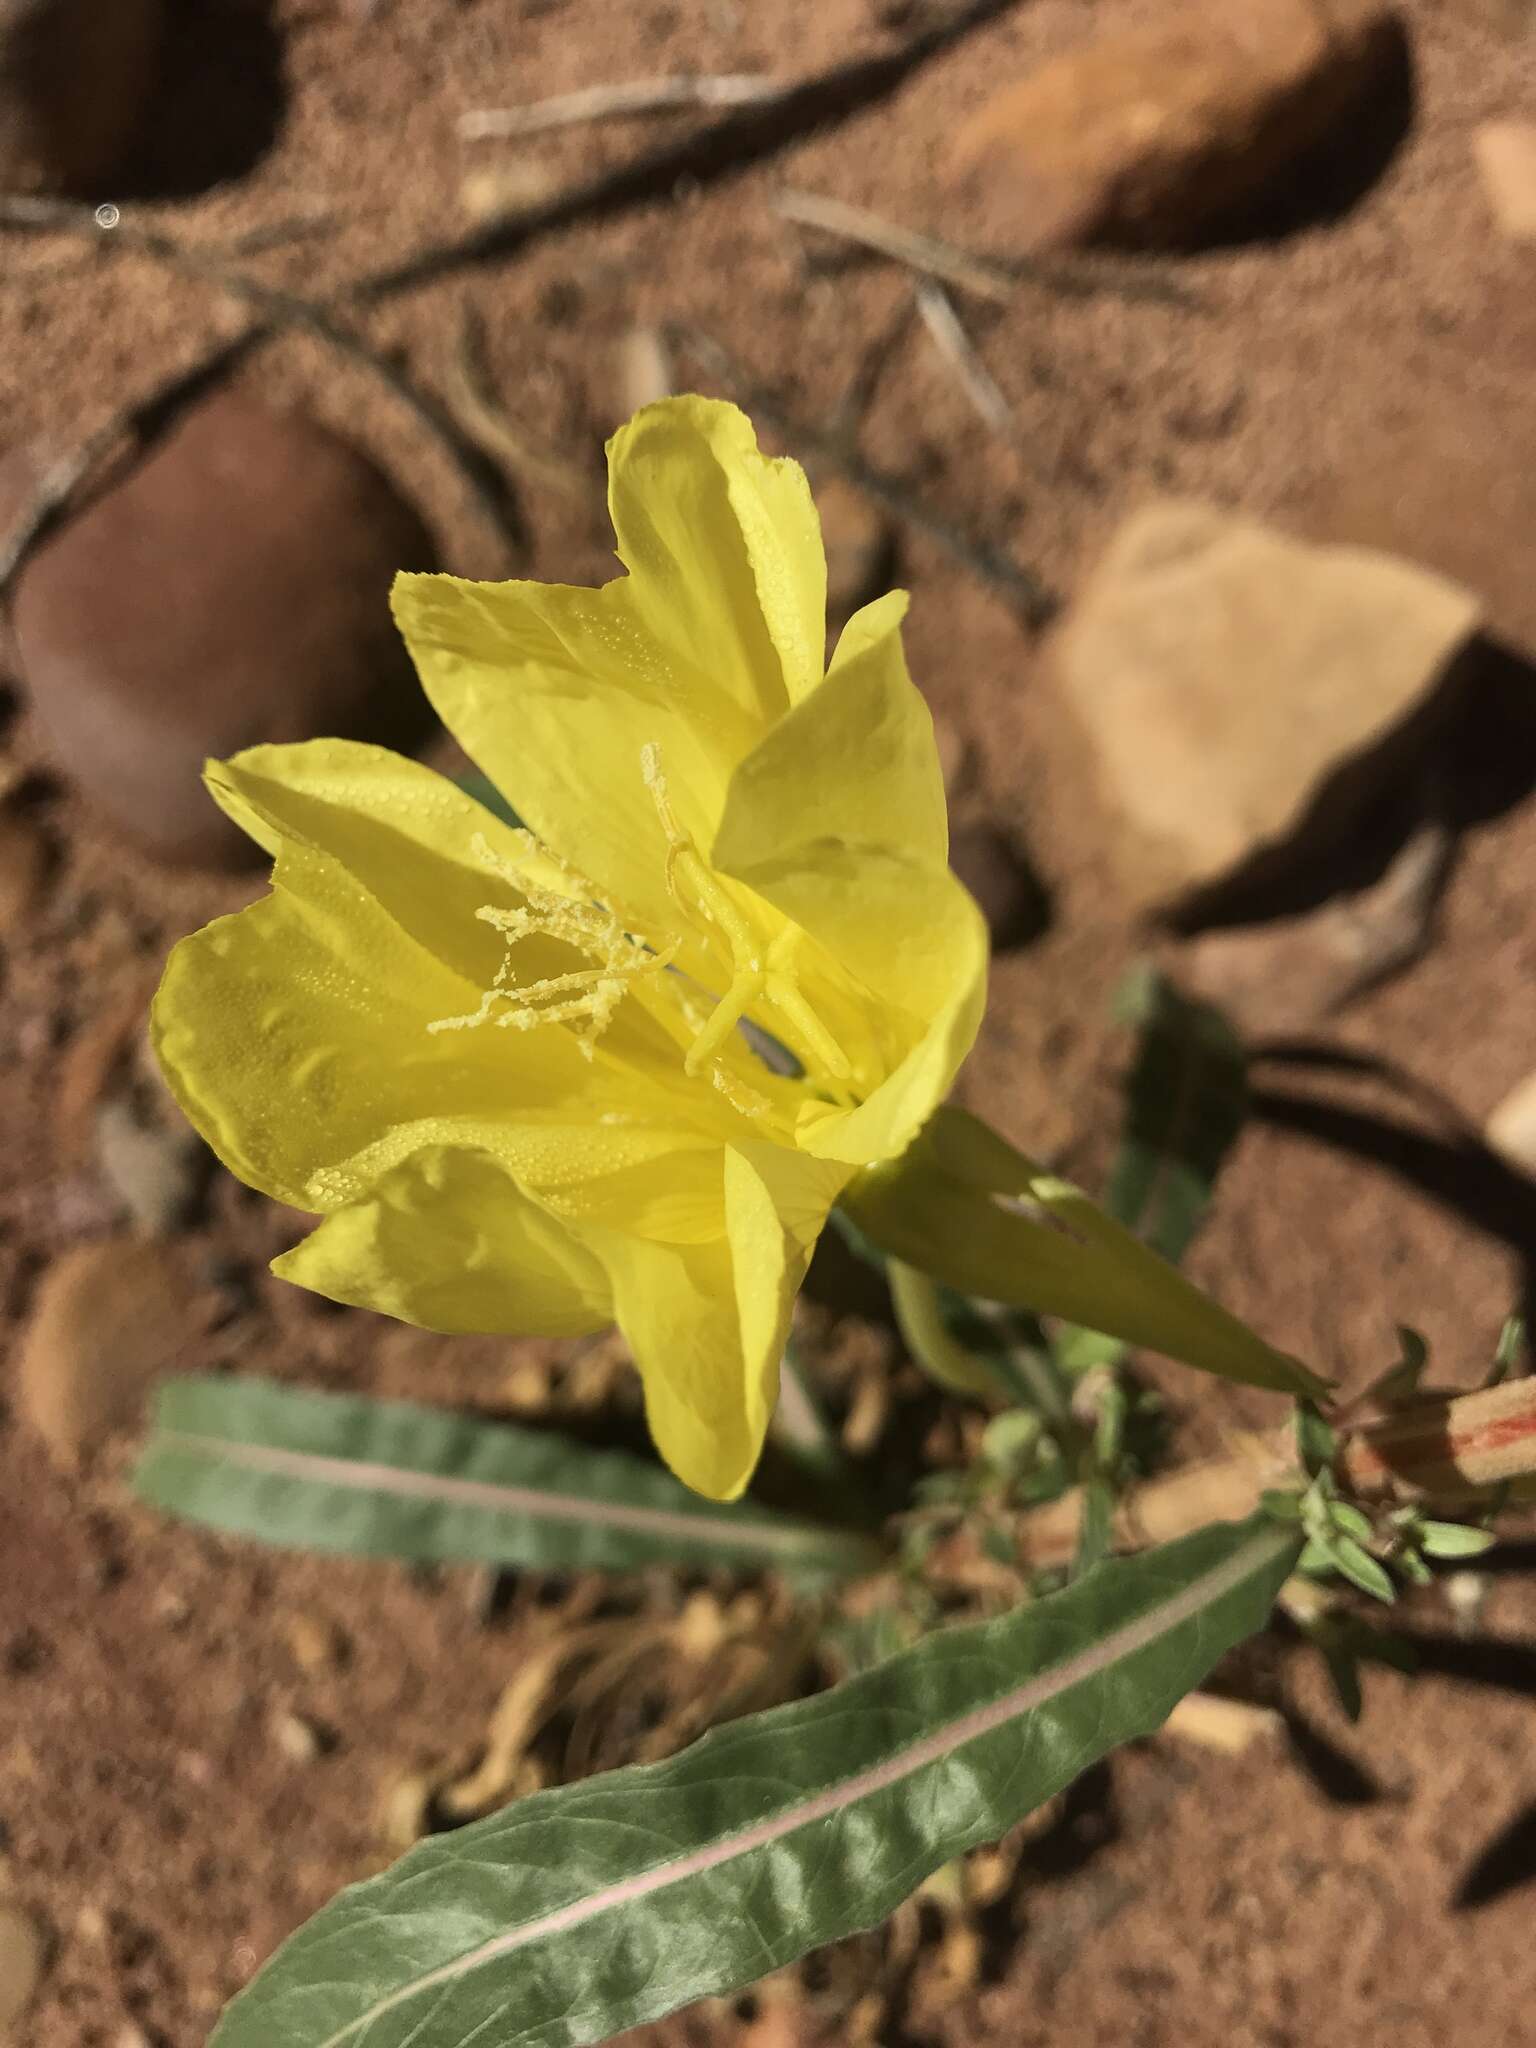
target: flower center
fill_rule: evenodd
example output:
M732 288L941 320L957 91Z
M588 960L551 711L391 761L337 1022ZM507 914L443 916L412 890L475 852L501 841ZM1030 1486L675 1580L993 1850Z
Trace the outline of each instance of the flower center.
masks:
M669 892L682 911L710 937L709 925L723 936L730 955L731 981L685 1055L685 1071L692 1075L712 1060L755 1003L765 1002L774 1010L783 1038L808 1071L837 1084L847 1084L852 1074L850 1061L800 990L793 965L803 937L798 927L787 922L763 950L759 938L677 822L668 795L658 747L653 741L642 750L641 767L668 842L666 877Z
M516 908L482 905L475 916L502 934L507 951L476 1012L430 1022L429 1032L471 1028L490 1021L503 1028L530 1029L549 1024L570 1025L580 1049L588 1060L628 988L641 978L665 968L677 950L675 944L657 953L629 933L582 879L558 862L530 831L519 829L513 835L525 860L556 864L560 878L574 893L567 895L541 887L523 868L499 856L478 833L471 848L486 866L520 892L525 902ZM516 984L510 982L518 943L543 936L569 945L595 963L591 966Z
M740 1029L755 1005L771 1014L773 1032L820 1090L846 1107L851 1101L852 1063L800 988L796 969L805 934L787 921L765 942L676 819L656 743L642 749L641 771L666 838L666 884L671 898L717 959L723 950L729 978L722 995L703 988L693 976L671 968L681 942L655 949L585 880L525 829L515 830L516 858L499 855L479 833L472 840L474 856L523 898L517 907L481 906L475 916L498 932L506 945L503 959L475 1011L429 1023L432 1033L486 1025L523 1030L564 1024L588 1061L627 993L665 988L668 999L645 1007L681 1047L685 1074L704 1075L741 1112L760 1122L789 1126L780 1109L740 1070L759 1064ZM541 937L577 951L589 964L530 980L514 980L518 947ZM538 879L539 872L559 885L550 888Z

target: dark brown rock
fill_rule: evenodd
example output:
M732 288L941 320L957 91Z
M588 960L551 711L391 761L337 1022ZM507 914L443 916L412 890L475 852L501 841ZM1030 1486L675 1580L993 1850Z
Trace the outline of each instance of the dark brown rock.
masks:
M13 614L22 669L61 766L106 815L164 860L221 865L254 855L200 785L203 762L250 744L335 734L409 747L427 732L431 717L390 619L386 596L395 571L432 566L432 544L420 520L376 467L349 444L312 422L271 412L241 395L223 395L203 405L130 473L46 542L19 578ZM0 528L8 523L19 500L13 459L9 489L0 477Z
M0 0L0 190L90 193L116 169L140 129L156 78L164 28L164 0L10 0Z
M1401 29L1387 0L1242 0L1241 6L1183 6L1149 27L1113 29L1068 51L995 94L957 133L950 158L955 181L974 189L991 220L1011 223L1014 242L1042 249L1098 240L1173 245L1189 241L1258 197L1299 158L1324 141L1401 51Z

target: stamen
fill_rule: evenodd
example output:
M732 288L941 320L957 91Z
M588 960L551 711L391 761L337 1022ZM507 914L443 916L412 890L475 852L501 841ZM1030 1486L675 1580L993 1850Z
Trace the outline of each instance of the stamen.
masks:
M698 925L703 920L719 929L730 950L732 973L730 983L685 1056L685 1071L692 1076L714 1058L753 1004L764 998L776 1009L798 1041L795 1051L829 1083L845 1083L852 1078L852 1064L799 989L792 962L801 934L789 925L772 940L765 965L758 937L745 916L678 823L671 804L658 743L649 741L641 750L641 770L667 840L666 885L681 909Z
M430 1032L473 1028L490 1021L500 1028L528 1030L547 1024L569 1025L578 1048L588 1060L630 985L668 965L677 950L675 945L655 953L630 933L583 879L546 849L531 832L519 830L514 836L526 860L546 863L573 892L568 896L543 887L477 835L471 845L478 859L500 878L519 890L526 901L518 907L481 905L475 916L501 933L507 950L475 1013L432 1021L427 1027ZM518 985L511 984L514 948L523 940L538 936L553 938L594 960L598 964Z

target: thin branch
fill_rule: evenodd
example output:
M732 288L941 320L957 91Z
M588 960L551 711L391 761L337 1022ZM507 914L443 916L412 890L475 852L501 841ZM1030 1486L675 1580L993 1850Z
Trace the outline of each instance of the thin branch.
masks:
M1067 258L1019 257L1005 263L978 255L831 196L788 187L777 194L773 203L780 216L896 260L916 271L1000 304L1013 300L1021 283L1039 284L1063 294L1084 297L1106 292L1195 310L1201 302L1183 285L1134 261L1083 257Z
M927 277L919 279L914 289L916 307L931 338L976 412L993 430L1011 441L1016 438L1017 426L1009 403L989 372L965 330L946 291L936 280Z
M583 123L684 110L734 108L783 97L783 82L753 74L677 75L584 88L512 108L470 111L457 117L457 133L465 140L522 137Z
M935 542L975 578L1005 597L1034 629L1045 626L1059 609L1060 598L1035 572L987 544L971 539L894 477L870 465L847 447L842 437L812 428L790 415L772 392L755 383L720 344L697 328L670 323L662 329L677 352L689 355L708 373L733 392L739 402L774 431L797 454L825 465L897 520Z
M1009 303L1017 294L1019 278L1004 266L886 220L866 209L823 195L787 187L774 197L774 208L782 217L892 258L921 274L934 277L997 303Z

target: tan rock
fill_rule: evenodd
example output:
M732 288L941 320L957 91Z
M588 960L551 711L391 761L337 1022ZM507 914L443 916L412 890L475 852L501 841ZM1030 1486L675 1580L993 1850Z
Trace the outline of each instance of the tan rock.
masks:
M1522 1172L1536 1174L1536 1073L1532 1073L1510 1091L1490 1115L1485 1126L1485 1136L1490 1147Z
M1275 177L1329 134L1389 65L1402 31L1387 0L1243 0L1241 7L1184 6L1150 27L1111 30L1060 55L992 97L957 133L949 162L955 179L978 190L990 215L1008 221L1024 246L1048 247L1098 239L1177 244L1259 195Z
M197 1199L204 1155L200 1140L182 1120L170 1125L143 1122L124 1098L114 1097L98 1105L95 1130L97 1162L101 1175L134 1225L136 1232L146 1238L165 1238L185 1223Z
M1316 548L1213 506L1173 500L1149 506L1125 521L1060 629L1055 648L1057 677L1087 739L1107 802L1120 820L1119 861L1128 892L1143 909L1279 865L1292 850L1314 850L1346 825L1351 811L1426 727L1452 657L1478 626L1479 606L1471 592L1411 564L1358 548Z
M209 1325L213 1299L193 1284L185 1265L169 1246L109 1239L62 1253L44 1274L19 1349L17 1384L19 1410L42 1435L57 1463L70 1468L105 1435L133 1418L152 1382L178 1367Z
M1485 123L1474 134L1473 147L1489 205L1500 230L1511 240L1536 240L1536 123L1514 120Z

